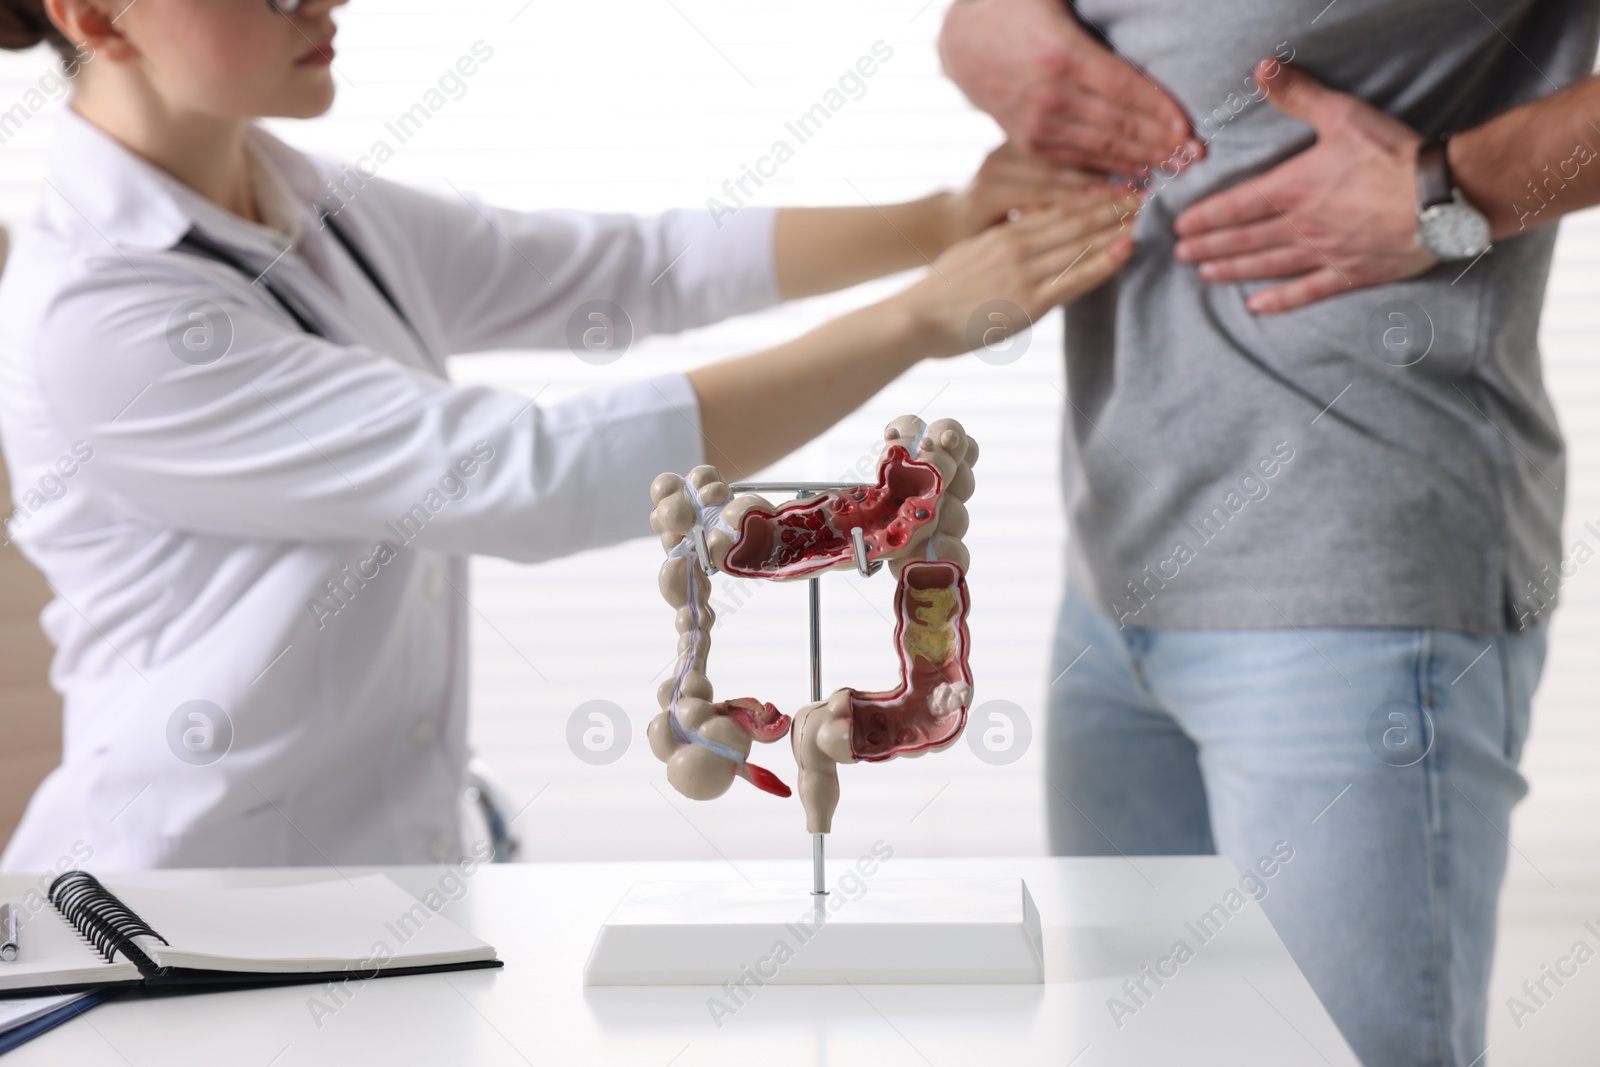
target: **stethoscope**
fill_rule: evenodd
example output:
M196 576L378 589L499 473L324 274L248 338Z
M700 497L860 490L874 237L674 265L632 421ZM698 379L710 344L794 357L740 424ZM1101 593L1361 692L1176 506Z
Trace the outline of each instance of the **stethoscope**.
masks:
M328 340L333 340L327 330L287 292L266 278L264 273L259 275L232 252L205 235L197 228L191 227L173 249L207 258L225 265L261 284L270 295L294 320L304 332ZM421 338L389 289L365 255L335 221L331 213L319 203L316 208L319 221L334 237L357 267L420 343Z

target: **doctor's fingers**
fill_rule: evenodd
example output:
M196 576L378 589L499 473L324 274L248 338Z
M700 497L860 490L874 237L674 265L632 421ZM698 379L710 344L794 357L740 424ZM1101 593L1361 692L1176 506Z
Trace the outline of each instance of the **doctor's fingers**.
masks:
M1096 198L1087 203L1051 203L1015 213L999 228L1028 239L1030 243L1063 240L1106 227L1107 221L1123 221L1134 218L1144 204L1144 199L1136 192L1121 192L1109 198Z
M1128 194L1085 206L1060 204L1023 213L1017 218L1005 224L1006 228L1019 239L1026 254L1032 255L1112 225L1130 225L1144 201L1136 194Z
M942 255L936 264L938 277L948 284L982 289L1031 287L1043 269L1032 266L1035 259L1052 263L1064 247L1102 229L1122 225L1130 203L1137 204L1136 198L1125 198L1084 210L1071 210L1061 207L1041 208L955 244Z
M1045 273L1030 296L1034 306L1027 309L1034 319L1056 305L1069 302L1098 287L1124 266L1133 253L1135 246L1132 237L1109 228L1078 243L1077 254L1057 271Z
M1036 246L1029 250L1022 262L1023 275L1031 280L1062 271L1088 251L1111 244L1120 237L1128 235L1128 227L1113 223L1091 232L1064 240Z
M1027 155L1008 142L992 152L980 168L974 183L978 188L1005 194L1017 208L1049 203L1067 196L1091 193L1108 197L1118 190L1105 174L1064 165L1035 155Z

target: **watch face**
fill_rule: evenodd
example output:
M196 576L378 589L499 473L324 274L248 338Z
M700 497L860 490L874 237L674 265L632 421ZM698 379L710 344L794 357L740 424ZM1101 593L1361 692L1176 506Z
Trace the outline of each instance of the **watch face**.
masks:
M1432 206L1421 213L1418 226L1418 242L1432 254L1443 260L1472 259L1487 249L1490 243L1490 228L1487 218L1469 205L1456 201Z

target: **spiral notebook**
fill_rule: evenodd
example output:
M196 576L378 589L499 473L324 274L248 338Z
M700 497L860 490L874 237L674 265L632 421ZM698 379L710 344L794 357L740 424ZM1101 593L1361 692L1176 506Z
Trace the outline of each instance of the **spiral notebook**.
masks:
M18 959L0 965L0 997L122 985L166 987L314 982L502 966L493 949L380 874L300 884L242 888L179 883L159 872L129 872L101 879L82 871L70 871L50 882L46 902L33 893L34 908L24 904ZM0 899L29 900L20 893L5 895L20 878L0 878Z

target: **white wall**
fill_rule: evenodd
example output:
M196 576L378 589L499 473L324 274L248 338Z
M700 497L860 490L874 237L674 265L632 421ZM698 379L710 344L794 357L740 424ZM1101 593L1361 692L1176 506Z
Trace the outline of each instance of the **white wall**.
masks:
M538 0L464 0L449 7L416 1L352 4L340 17L340 100L331 116L312 124L274 123L280 135L307 148L353 159L381 136L475 40L488 42L495 56L381 172L449 193L450 184L516 207L568 206L641 212L705 203L880 38L896 52L855 99L760 192L760 203L855 203L907 197L963 179L999 136L939 75L931 44L946 2L845 0L750 4L724 0L638 0L559 4ZM740 785L717 804L690 804L669 791L641 736L674 644L669 613L655 591L656 545L642 542L533 568L479 559L474 579L474 741L511 787L530 858L780 856L806 852L798 809ZM924 366L772 475L835 479L864 455L889 417L909 410L960 418L984 445L972 515L974 667L982 700L1010 699L1040 721L1063 528L1056 485L1061 375L1059 320L1049 319L1019 363L997 368L972 360ZM1515 817L1507 915L1558 906L1564 916L1593 905L1600 882L1600 715L1600 563L1590 563L1568 581L1524 764L1533 790ZM848 853L885 836L906 854L1026 854L1043 852L1040 745L1009 768L985 766L964 745L934 758L847 770L835 848ZM1565 223L1542 332L1550 387L1571 441L1568 544L1600 518L1600 220L1589 214ZM776 342L892 286L889 282L675 338L643 342L618 363L595 369L565 352L470 357L456 362L461 380L488 381L548 398ZM720 694L757 694L792 710L806 697L804 590L764 586L719 626L713 660ZM830 577L825 589L825 688L888 682L888 578ZM573 757L564 740L569 713L588 699L614 700L631 714L634 744L616 764L594 768ZM15 226L37 196L53 104L0 149L0 219ZM45 53L0 57L0 110L19 98L49 64ZM1519 982L1580 934L1564 917L1528 949ZM781 744L766 762L792 779L792 762ZM643 486L597 486L594 491L639 494Z

